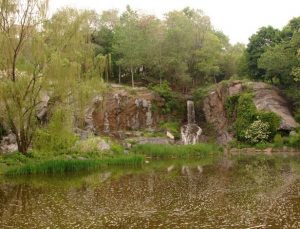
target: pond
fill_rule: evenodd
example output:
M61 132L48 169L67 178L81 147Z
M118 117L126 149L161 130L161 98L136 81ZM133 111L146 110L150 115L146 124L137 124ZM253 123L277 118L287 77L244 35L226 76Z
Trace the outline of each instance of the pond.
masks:
M3 178L0 182L0 228L166 228L300 228L300 159L293 157L241 156L229 158L221 158L210 163L203 162L203 160L178 161L174 160L162 161L152 161L141 168L116 168L105 171L58 176Z

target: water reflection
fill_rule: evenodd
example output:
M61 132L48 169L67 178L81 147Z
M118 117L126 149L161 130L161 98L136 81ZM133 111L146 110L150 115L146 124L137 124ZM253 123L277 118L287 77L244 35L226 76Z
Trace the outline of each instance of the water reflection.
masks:
M197 161L180 163L172 161L164 163L151 162L150 165L140 170L115 170L62 177L24 178L17 180L3 181L0 185L0 228L252 228L300 228L300 190L298 162L293 159L259 158L241 158L225 159L210 165L204 165Z

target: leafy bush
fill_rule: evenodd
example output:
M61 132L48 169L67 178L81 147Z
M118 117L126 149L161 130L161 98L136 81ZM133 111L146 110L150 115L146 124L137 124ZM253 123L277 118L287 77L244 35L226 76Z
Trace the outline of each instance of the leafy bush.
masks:
M297 109L294 116L295 116L295 120L299 123L300 123L300 109Z
M281 118L279 116L272 112L268 112L260 111L261 112L257 112L257 119L262 121L263 122L268 123L269 127L268 131L270 132L268 141L269 140L273 140L274 136L275 136L280 125Z
M280 118L276 114L272 112L258 111L257 110L253 101L252 95L248 93L245 93L238 96L233 96L228 98L225 105L226 106L227 114L229 115L236 112L236 119L234 123L233 128L235 132L235 135L238 141L247 142L253 144L262 143L268 141L272 141L278 130L280 123ZM259 127L260 129L255 130L255 127ZM254 139L249 139L254 136ZM267 139L264 138L268 135Z
M236 115L236 111L240 95L235 95L228 97L225 103L225 107L227 116L229 119L233 119Z
M245 141L245 132L250 125L252 124L255 119L256 115L256 108L252 100L252 95L250 94L243 94L239 97L236 109L237 114L237 118L234 124L234 128L237 139L241 141Z
M273 141L276 147L280 147L283 146L284 142L284 140L281 135L282 134L277 133L279 134L276 134Z
M160 125L160 129L164 130L165 131L169 131L173 134L176 139L179 139L180 137L180 123L178 122L161 122Z
M256 144L260 143L267 142L270 137L270 130L269 132L270 127L269 124L264 122L260 120L256 120L258 121L255 121L249 126L245 132L245 139L251 144Z
M98 152L99 150L99 143L102 139L99 137L89 137L88 139L76 142L76 143L73 148L72 146L72 151L84 153L94 152Z
M78 138L72 131L72 122L68 118L73 116L67 114L61 109L57 109L54 113L49 123L48 127L43 129L39 129L36 134L34 143L34 147L39 150L42 151L50 152L66 150L70 149L75 143Z
M296 133L291 136L289 136L288 141L288 145L292 147L300 148L300 133L298 132Z
M168 82L166 81L165 81L160 85L156 85L151 87L152 90L159 94L159 96L163 98L165 101L164 105L163 106L159 111L163 114L168 114L174 111L179 109L178 102L175 94L170 87Z

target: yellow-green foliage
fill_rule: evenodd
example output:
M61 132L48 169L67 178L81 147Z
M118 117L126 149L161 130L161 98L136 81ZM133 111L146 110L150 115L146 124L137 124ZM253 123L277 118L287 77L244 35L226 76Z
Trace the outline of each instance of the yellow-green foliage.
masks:
M48 151L46 152L67 150L71 148L75 143L77 139L76 135L72 131L72 120L69 119L72 117L67 111L61 109L57 109L54 113L49 123L47 128L39 129L36 134L34 142L34 147L41 151Z
M72 147L72 150L76 152L86 153L91 152L99 152L99 145L100 141L105 141L99 137L89 137L88 139L79 141Z
M169 122L164 122L160 123L160 128L164 131L170 131L175 137L175 138L179 139L180 137L180 123L178 122L173 121Z

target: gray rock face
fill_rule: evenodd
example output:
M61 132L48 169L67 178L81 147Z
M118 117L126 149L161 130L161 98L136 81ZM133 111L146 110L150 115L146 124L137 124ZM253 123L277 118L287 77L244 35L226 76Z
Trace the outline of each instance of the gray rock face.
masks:
M172 140L168 138L158 137L139 137L135 138L128 139L128 140L132 141L136 144L170 144L174 143L174 140Z
M93 124L97 134L113 134L119 131L133 131L143 129L151 129L155 127L159 120L159 115L152 111L153 103L158 104L163 102L162 99L157 96L151 91L145 88L137 88L131 89L117 85L112 85L112 88L104 95L102 100L99 103L98 107L93 109L92 114L93 120Z
M232 140L232 134L228 130L231 125L227 119L226 115L225 104L227 98L245 91L245 90L250 88L253 92L254 96L254 104L258 110L270 111L275 113L282 118L281 119L280 129L290 131L299 126L293 117L288 107L288 103L280 93L280 92L277 88L267 84L259 82L250 82L234 81L227 84L220 83L204 100L203 107L203 111L205 115L206 121L214 125L218 135L217 139L220 144L226 144Z
M18 148L16 140L16 136L14 134L10 133L10 134L4 137L3 138L1 142L0 143L0 152L5 153L9 153L14 152L18 150Z

